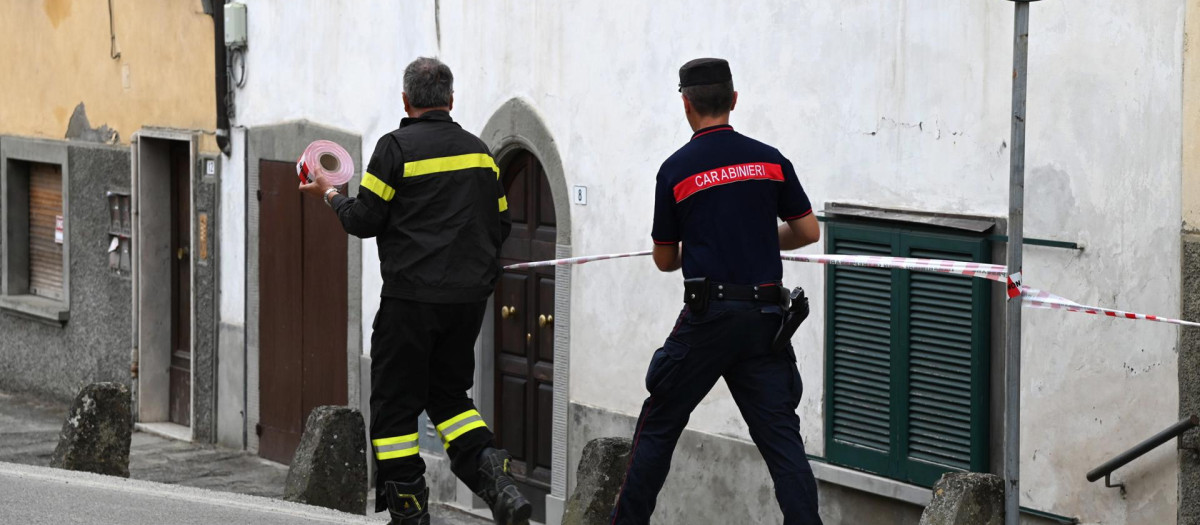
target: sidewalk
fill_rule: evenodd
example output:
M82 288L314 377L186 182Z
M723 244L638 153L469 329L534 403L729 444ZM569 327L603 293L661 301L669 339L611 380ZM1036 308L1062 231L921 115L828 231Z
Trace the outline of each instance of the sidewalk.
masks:
M283 465L262 459L250 453L214 446L177 441L146 433L135 432L132 437L130 456L130 479L141 480L254 496L281 499L288 468ZM0 392L0 463L13 463L43 467L48 466L57 442L59 431L69 409L69 405L39 400L28 396ZM450 508L431 506L434 524L453 525L485 525L489 522ZM365 518L370 524L387 522L386 512ZM59 481L39 479L30 483L52 485ZM16 496L16 492L0 494L0 500ZM245 518L258 522L259 514L247 514ZM248 520L236 519L224 523L240 523ZM31 492L42 497L40 492Z

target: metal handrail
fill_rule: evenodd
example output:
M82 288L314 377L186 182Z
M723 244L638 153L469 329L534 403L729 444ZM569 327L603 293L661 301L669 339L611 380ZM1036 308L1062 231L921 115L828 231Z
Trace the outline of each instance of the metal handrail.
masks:
M1194 414L1183 419L1157 434L1113 458L1087 473L1086 477L1089 482L1095 482L1101 478L1105 479L1106 487L1120 487L1124 492L1124 484L1112 484L1109 479L1112 472L1138 458L1153 449L1167 442L1200 425L1200 417Z

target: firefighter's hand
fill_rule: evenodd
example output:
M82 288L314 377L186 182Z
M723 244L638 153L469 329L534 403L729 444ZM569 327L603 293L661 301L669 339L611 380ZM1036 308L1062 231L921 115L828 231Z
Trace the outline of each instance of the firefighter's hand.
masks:
M298 189L302 192L312 195L318 198L323 198L326 190L333 187L331 183L321 174L316 172L312 172L311 175L313 182L307 184L301 183Z

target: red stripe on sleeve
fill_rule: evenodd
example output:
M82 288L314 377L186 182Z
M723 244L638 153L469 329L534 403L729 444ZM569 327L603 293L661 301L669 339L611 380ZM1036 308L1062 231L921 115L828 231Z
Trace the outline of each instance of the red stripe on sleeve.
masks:
M795 216L789 217L783 219L784 221L788 221L797 219L805 217L812 214L813 213L812 209L809 209L809 210L801 214Z

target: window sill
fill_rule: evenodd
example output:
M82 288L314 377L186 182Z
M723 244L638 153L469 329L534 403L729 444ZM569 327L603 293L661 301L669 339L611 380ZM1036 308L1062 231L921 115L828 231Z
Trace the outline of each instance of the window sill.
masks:
M828 463L823 458L809 456L811 466L815 477L821 481L904 502L924 507L930 503L932 495L931 489L910 484Z
M0 310L8 313L38 321L51 323L60 326L65 325L69 318L69 310L62 301L31 295L16 295L12 296L0 296Z

